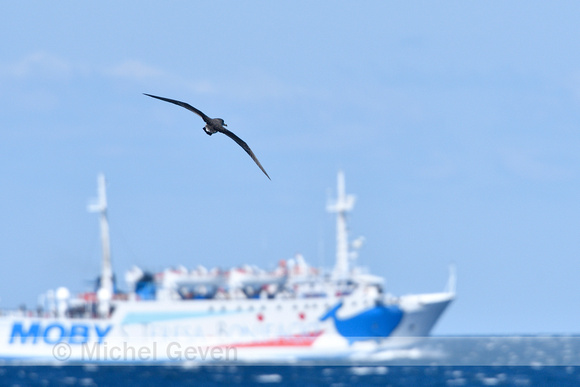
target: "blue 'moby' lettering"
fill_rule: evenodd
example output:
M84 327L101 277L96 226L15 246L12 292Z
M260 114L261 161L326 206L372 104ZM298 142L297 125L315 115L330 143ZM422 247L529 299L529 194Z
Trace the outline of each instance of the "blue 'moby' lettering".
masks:
M73 324L71 327L69 341L70 344L82 344L88 342L89 334L89 327L86 325L77 324Z
M23 327L23 324L19 322L15 322L13 325L10 341L12 345L18 336L21 338L21 343L23 344L27 341L29 337L33 337L33 343L36 344L40 333L40 325L37 323L31 324L31 325L27 332Z
M27 329L22 322L14 322L10 338L10 344L17 343L24 344L28 343L37 344L40 337L47 344L55 344L61 342L67 342L70 344L80 344L87 343L92 335L96 337L99 343L103 343L104 339L112 329L112 325L108 325L104 327L94 324L71 324L69 327L58 322L51 323L44 327L40 322L32 322Z
M54 323L47 326L44 330L43 336L45 343L50 344L55 344L63 341L63 337L65 336L65 329L62 325L57 323Z

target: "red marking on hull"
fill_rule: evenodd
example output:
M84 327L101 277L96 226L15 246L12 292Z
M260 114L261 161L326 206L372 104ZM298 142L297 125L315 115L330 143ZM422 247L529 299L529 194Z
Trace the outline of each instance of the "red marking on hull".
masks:
M307 334L276 338L267 340L248 343L244 343L228 345L228 347L246 348L253 347L306 347L311 346L316 339L324 332L322 331L318 331Z

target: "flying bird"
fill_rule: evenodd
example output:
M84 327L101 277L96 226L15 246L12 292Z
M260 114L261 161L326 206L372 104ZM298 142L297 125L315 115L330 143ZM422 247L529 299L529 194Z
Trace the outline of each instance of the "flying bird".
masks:
M247 154L251 157L264 174L271 180L269 176L260 163L248 145L240 138L232 132L225 128L227 125L222 118L211 118L196 108L184 102L162 97L152 95L144 93L144 95L164 101L175 104L193 112L201 117L206 124L203 128L206 134L211 135L217 132L223 133L229 137L245 150Z

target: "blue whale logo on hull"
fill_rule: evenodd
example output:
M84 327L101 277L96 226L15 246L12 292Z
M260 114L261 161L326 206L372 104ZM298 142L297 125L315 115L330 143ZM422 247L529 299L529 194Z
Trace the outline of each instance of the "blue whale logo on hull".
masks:
M378 339L388 337L401 321L403 314L402 310L396 306L388 306L378 305L355 316L344 319L338 319L335 313L344 305L340 302L319 319L324 321L331 317L334 321L336 330L351 343L360 340Z

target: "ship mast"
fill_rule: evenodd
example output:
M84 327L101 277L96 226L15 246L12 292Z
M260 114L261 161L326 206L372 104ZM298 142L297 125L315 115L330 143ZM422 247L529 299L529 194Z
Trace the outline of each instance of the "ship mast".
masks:
M98 212L100 215L100 225L102 248L102 269L100 282L100 286L97 292L99 316L103 317L107 317L110 310L110 303L113 293L113 276L110 250L109 227L107 216L106 184L104 175L102 173L98 175L98 196L96 200L88 206L89 212Z
M344 172L339 171L337 181L337 196L336 200L329 202L327 206L327 211L333 213L337 213L336 224L336 261L332 275L333 279L338 280L348 278L350 270L349 265L348 228L347 227L346 218L347 212L351 211L354 206L355 200L355 195L346 195L345 188Z

